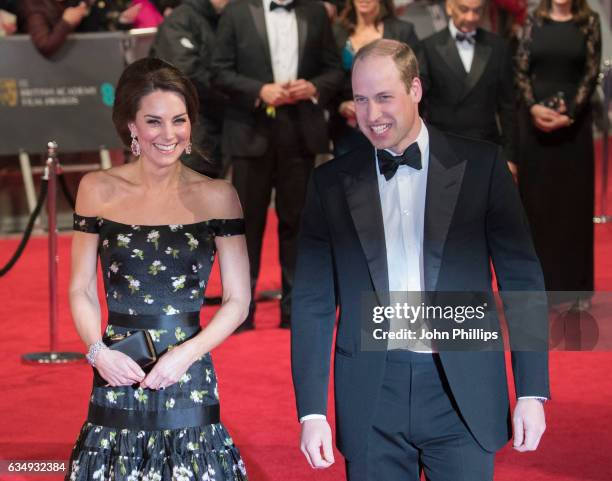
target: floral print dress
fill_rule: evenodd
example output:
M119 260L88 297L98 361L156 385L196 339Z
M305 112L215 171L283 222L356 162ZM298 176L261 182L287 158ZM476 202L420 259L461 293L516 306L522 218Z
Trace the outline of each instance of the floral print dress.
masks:
M87 420L83 426L73 450L67 480L175 481L247 481L244 464L230 436L218 419L219 405L216 376L211 357L208 353L192 365L178 383L161 390L144 389L137 386L105 387L103 383L94 381ZM98 250L102 268L110 320L104 335L111 336L134 331L134 326L148 330L159 356L198 333L200 329L198 320L204 292L215 256L215 237L244 234L244 219L209 220L192 224L149 226L124 224L101 218L74 215L74 230L99 235ZM214 413L207 421L202 421L201 413ZM115 318L123 321L112 324ZM195 322L184 322L187 317Z

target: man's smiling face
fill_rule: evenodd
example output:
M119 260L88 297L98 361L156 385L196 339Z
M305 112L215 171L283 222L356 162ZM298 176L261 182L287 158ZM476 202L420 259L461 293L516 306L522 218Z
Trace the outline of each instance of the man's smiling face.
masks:
M362 59L358 59L353 69L352 82L357 118L360 129L377 149L389 149L398 154L403 152L416 138L420 130L420 120L418 112L418 104L421 98L422 92L420 80L416 77L411 82L409 86L403 81L393 59L388 56L371 55Z

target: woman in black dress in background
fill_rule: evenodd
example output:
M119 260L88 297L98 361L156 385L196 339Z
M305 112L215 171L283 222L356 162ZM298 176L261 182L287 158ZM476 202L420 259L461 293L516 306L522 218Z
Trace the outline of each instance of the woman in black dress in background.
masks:
M585 0L542 0L534 15L527 20L517 54L517 82L526 119L520 126L520 191L531 228L535 246L543 268L547 291L592 291L594 287L594 231L593 227L594 201L594 155L590 101L598 77L601 53L601 38L599 16L591 10ZM576 307L585 308L589 306L589 294L574 295L557 297L557 301L577 301Z

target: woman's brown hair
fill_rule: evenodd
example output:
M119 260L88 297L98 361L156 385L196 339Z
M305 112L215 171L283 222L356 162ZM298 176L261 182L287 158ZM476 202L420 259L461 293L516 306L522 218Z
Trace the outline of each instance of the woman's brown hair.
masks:
M357 14L354 5L354 0L346 0L345 5L338 19L342 26L344 26L350 34L354 33L357 22ZM389 17L395 17L395 12L393 0L379 0L380 6L378 15L376 19L376 25L383 21Z
M586 0L571 0L572 4L571 11L573 16L573 20L577 23L585 23L589 17L593 12ZM552 8L552 0L541 0L535 11L535 17L542 19L550 19L550 12Z
M143 58L132 63L125 69L120 78L116 89L112 117L115 127L121 139L126 146L130 146L131 138L128 123L134 121L143 97L155 91L162 91L175 92L183 97L187 109L187 113L192 125L196 123L198 115L199 105L198 95L196 89L190 80L174 66L160 59L154 58Z

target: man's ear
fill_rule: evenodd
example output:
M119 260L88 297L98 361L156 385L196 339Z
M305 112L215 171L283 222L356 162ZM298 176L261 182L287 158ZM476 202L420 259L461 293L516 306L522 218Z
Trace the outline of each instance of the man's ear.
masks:
M412 98L415 103L419 103L421 101L423 93L422 88L422 84L419 77L414 77L411 83L410 94Z
M451 3L455 0L446 0L445 3L445 10L447 15L449 19L452 17L452 7Z

